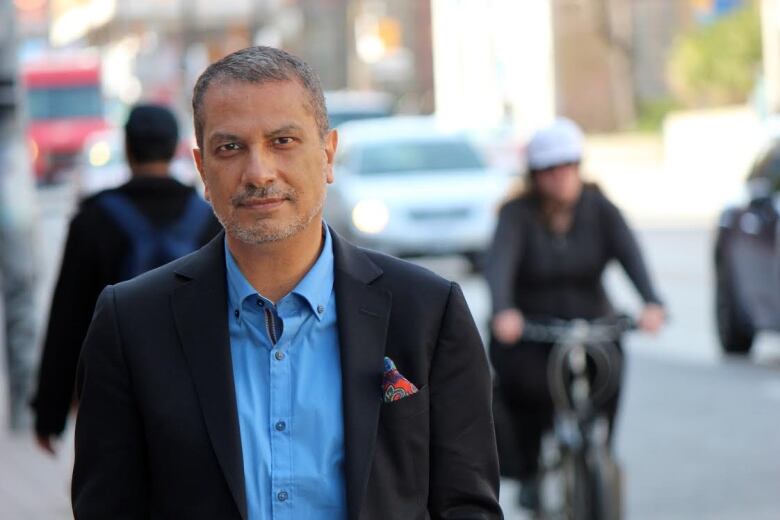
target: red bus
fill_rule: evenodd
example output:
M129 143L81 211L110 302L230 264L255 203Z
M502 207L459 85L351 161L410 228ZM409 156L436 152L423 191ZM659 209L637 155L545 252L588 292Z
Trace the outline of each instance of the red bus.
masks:
M27 96L28 136L33 156L34 168L38 182L50 182L56 179L58 173L73 167L86 139L91 133L108 127L104 112L101 90L101 71L99 59L91 54L81 54L65 57L51 57L22 65L22 77Z

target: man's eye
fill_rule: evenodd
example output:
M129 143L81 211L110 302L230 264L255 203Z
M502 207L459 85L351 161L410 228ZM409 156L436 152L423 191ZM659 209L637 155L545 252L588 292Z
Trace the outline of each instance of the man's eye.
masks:
M221 145L218 148L219 151L234 151L239 149L239 145L236 143L229 143Z
M291 144L295 141L292 137L279 137L274 140L275 145L281 145L283 146Z

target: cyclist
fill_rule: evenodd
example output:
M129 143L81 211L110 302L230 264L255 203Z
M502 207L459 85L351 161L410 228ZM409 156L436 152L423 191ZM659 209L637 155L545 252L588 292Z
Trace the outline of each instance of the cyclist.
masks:
M503 406L507 429L498 427L499 447L503 476L521 480L519 504L528 509L538 508L537 468L542 434L552 426L553 408L548 385L546 368L551 345L522 340L524 318L593 319L609 316L613 311L602 284L602 274L610 260L618 260L646 304L637 320L639 328L653 333L660 329L665 319L664 309L650 279L636 240L620 212L594 184L584 183L579 173L583 150L583 135L578 125L562 117L534 134L527 147L528 179L525 191L505 204L501 209L486 272L492 296L490 356L496 373L496 398ZM618 399L616 394L603 409L611 425L616 414Z

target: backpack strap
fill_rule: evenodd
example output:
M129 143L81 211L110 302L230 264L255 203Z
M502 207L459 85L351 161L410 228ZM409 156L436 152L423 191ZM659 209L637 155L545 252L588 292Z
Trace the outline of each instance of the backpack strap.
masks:
M123 263L122 272L123 279L128 279L139 274L144 270L142 266L147 258L153 255L155 229L144 214L135 206L127 196L114 191L109 191L98 196L96 202L101 208L114 222L131 243L128 256Z
M168 227L172 230L184 235L194 231L201 232L206 224L210 219L212 212L211 206L197 194L194 190L191 194L179 219ZM195 241L200 237L194 236Z
M169 254L175 259L196 250L201 245L200 240L207 224L210 220L212 213L211 206L200 197L198 193L193 191L180 217L174 222L164 228L163 233Z
M131 243L128 255L123 262L120 273L123 280L131 278L196 250L200 245L200 239L210 218L212 208L194 190L185 204L184 209L179 218L172 223L163 227L156 227L148 219L132 202L127 196L116 192L107 192L99 195L96 201L104 211L115 223Z
M100 207L104 210L126 234L134 236L143 235L150 235L153 231L153 227L149 222L147 218L131 201L127 196L117 192L110 191L99 195L96 201Z

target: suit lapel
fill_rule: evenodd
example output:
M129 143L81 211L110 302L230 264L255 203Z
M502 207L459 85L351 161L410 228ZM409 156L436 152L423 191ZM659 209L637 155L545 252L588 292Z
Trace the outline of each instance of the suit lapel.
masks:
M242 518L247 518L247 511L241 442L234 385L227 318L227 294L223 236L222 232L176 272L187 281L172 294L172 306L183 350L191 371L202 409L207 430L214 450Z
M333 236L335 263L335 285L342 372L346 464L345 471L349 520L357 520L361 510L374 452L380 408L382 402L381 391L383 362L391 305L391 293L369 284L383 273L364 253L344 241L331 231Z

